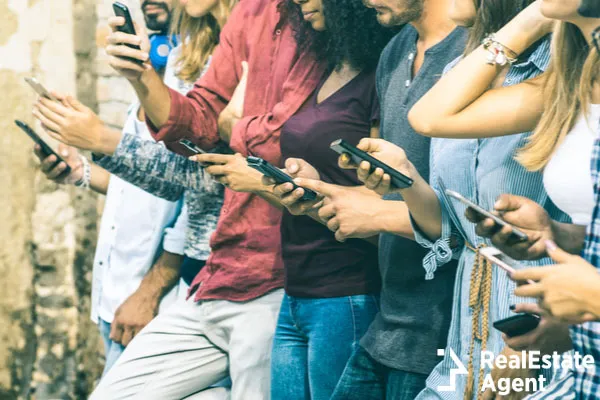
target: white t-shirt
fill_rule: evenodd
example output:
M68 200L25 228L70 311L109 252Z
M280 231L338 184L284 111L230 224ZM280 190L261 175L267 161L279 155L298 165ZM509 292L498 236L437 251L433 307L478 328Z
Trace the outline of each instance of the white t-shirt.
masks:
M600 126L600 104L593 104L587 117L582 113L575 125L558 148L547 165L544 172L544 184L547 192L552 200L560 209L571 217L573 223L579 225L588 225L591 221L593 210L595 205L591 172L591 159L594 142L598 137Z

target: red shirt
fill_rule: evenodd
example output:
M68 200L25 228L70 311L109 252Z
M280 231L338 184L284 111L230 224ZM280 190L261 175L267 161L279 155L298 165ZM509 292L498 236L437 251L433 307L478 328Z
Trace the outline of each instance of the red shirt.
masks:
M206 149L214 147L219 140L217 128L218 117L229 101L242 73L241 62L248 61L249 71L244 108L244 118L234 126L229 147L245 156L255 155L277 165L281 165L280 136L281 127L301 106L313 92L326 69L317 63L311 53L299 52L290 26L279 12L279 0L242 0L234 9L221 34L220 45L215 49L209 69L186 97L171 89L171 109L168 121L157 133L154 129L154 138L163 141L174 151L182 150L176 141L186 137ZM236 192L226 189L224 201L216 231L211 240L212 253L203 269L195 279L190 290L198 288L194 299L222 299L234 301L248 301L283 286L283 269L280 234L281 212L256 195Z

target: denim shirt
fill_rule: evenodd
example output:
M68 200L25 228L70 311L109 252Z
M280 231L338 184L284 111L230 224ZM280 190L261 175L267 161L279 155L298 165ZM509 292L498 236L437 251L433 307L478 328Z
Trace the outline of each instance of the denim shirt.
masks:
M449 139L437 138L432 140L430 182L440 201L442 212L442 237L435 242L428 240L414 223L416 240L431 251L424 259L424 267L429 278L433 279L437 271L451 258L459 258L453 303L452 318L445 357L428 378L426 388L417 399L455 399L457 395L465 392L467 375L457 375L456 392L438 391L439 386L450 386L450 370L457 367L449 354L451 349L467 366L470 356L470 344L472 333L472 310L469 303L471 277L476 254L464 245L465 241L475 249L480 245L491 245L489 241L476 235L475 226L464 217L466 206L442 194L442 187L455 191L486 209L492 209L498 196L505 193L527 197L544 206L554 219L567 220L566 216L552 204L544 189L541 173L529 173L514 158L515 152L525 144L530 133L523 133L508 136L480 139ZM515 285L503 270L492 268L492 294L489 313L489 335L486 349L498 355L505 346L500 332L492 328L492 322L511 316L510 305L527 301L514 296ZM547 68L550 58L550 40L546 39L525 61L510 67L503 86L511 86L540 75ZM475 388L481 387L478 381L479 369L480 342L476 340L474 352L475 378ZM522 262L523 267L539 266L551 263L549 258L532 262ZM450 249L451 236L459 238L460 246Z
M209 239L215 229L223 201L223 188L211 179L197 163L170 151L161 144L153 141L143 140L133 135L124 134L115 152L112 156L95 160L97 164L119 177L158 197L173 201L183 197L185 209L188 219L184 252L186 256L198 260L206 260L210 254ZM194 84L184 82L176 77L176 61L180 51L180 46L171 52L165 73L165 84L185 94L192 88ZM203 72L208 68L208 63Z

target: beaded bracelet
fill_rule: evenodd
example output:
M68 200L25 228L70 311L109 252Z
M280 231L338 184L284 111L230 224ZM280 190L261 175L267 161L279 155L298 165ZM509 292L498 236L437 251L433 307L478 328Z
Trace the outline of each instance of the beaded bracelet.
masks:
M489 53L487 57L487 63L491 65L505 66L507 64L513 65L516 61L518 56L517 53L502 44L496 40L494 34L489 34L482 42L483 48Z
M86 189L90 189L91 175L91 167L89 162L86 157L80 155L80 159L82 163L83 167L83 175L81 179L73 184L77 187L82 187Z

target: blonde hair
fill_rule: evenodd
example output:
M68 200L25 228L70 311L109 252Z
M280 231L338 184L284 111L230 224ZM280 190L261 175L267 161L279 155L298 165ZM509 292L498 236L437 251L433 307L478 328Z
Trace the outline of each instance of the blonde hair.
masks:
M186 13L184 7L178 4L174 9L172 29L173 33L181 39L181 53L176 61L177 73L178 78L189 82L193 82L197 80L212 53L218 44L221 29L229 17L231 10L239 0L219 0L216 12L207 14L201 17L195 18Z
M516 158L525 168L531 171L539 171L545 167L555 150L575 124L582 111L587 116L591 102L593 81L598 78L600 67L600 57L593 45L589 44L577 26L567 22L559 22L554 33L553 44L553 60L543 84L544 98L544 111L537 127L527 143L518 153Z

